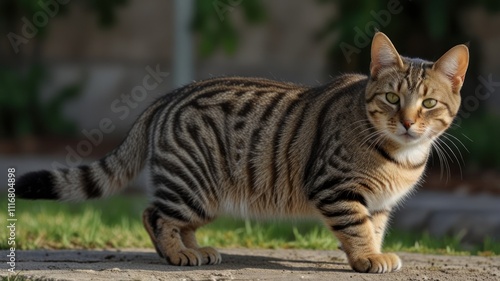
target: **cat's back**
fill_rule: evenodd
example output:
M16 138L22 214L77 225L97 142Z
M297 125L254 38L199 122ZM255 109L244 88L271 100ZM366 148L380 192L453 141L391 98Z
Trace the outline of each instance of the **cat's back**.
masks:
M216 77L194 82L178 89L172 93L165 96L165 99L176 101L181 104L192 102L196 104L206 102L210 99L213 101L223 101L235 103L232 105L226 104L226 106L235 106L243 101L247 101L250 99L256 104L264 104L273 99L278 99L278 95L282 99L293 99L304 93L301 99L307 99L306 102L315 99L332 95L340 94L345 90L346 86L359 85L364 88L364 83L359 83L367 79L367 75L357 74L343 74L332 78L328 83L313 87L285 81L280 81L257 77Z

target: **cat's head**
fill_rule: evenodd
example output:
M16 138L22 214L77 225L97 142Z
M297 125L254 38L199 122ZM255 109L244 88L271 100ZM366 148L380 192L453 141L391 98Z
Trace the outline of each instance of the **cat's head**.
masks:
M370 78L366 90L366 107L368 119L383 136L401 145L408 145L429 143L443 133L451 124L459 109L461 98L459 93L463 83L469 60L468 49L465 45L458 45L452 48L434 63L418 59L407 58L400 56L387 36L378 31L373 38L371 50Z

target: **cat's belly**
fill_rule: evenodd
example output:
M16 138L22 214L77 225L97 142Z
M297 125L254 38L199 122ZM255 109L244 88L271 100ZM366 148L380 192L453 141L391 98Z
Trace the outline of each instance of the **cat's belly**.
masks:
M241 218L271 219L302 218L309 218L317 215L317 211L305 196L296 194L288 196L286 198L276 198L270 193L269 193L254 197L250 195L249 197L228 196L229 194L219 203L219 213L224 215Z

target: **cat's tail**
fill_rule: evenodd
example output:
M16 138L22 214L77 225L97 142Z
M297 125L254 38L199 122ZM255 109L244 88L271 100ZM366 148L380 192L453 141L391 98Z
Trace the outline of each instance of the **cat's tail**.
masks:
M16 183L16 194L17 198L34 199L73 200L83 200L104 197L111 195L123 189L144 168L148 156L149 134L149 129L154 119L155 114L161 106L163 102L157 101L144 112L135 123L129 132L125 140L116 148L101 159L86 165L67 169L45 170L27 173L19 178Z

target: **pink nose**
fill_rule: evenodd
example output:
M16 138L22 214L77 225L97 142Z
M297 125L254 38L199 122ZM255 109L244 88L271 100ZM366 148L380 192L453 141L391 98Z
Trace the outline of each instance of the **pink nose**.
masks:
M402 122L402 123L405 129L408 130L415 122L411 120L407 119L403 121Z

